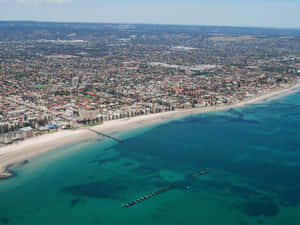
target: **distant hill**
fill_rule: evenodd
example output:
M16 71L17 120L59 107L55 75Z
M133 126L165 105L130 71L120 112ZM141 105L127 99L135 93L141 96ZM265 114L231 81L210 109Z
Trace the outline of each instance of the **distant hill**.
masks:
M264 36L289 36L300 37L300 29L285 29L265 28L243 27L233 27L211 26L195 26L173 25L128 24L89 23L66 23L44 22L22 21L0 21L0 41L11 40L17 41L46 39L49 40L73 40L77 39L86 40L97 40L116 34L120 37L126 37L130 34L155 34L163 32L172 33L189 33L205 35L241 35Z

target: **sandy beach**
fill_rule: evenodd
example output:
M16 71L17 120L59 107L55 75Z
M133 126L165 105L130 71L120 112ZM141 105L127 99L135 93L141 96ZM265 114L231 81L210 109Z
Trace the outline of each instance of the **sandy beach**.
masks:
M77 130L65 130L50 134L34 137L15 144L10 145L0 148L0 179L12 176L7 170L6 168L41 154L60 147L88 139L96 136L97 135L86 128L82 128ZM216 106L201 108L195 108L183 110L179 110L140 116L131 118L108 121L101 125L95 126L92 129L105 133L118 132L122 132L153 124L155 124L190 115L195 114L216 111L240 107L250 104L256 103L266 99L270 99L291 93L296 88L300 87L300 82L287 88L268 91L268 93L257 96L235 104L229 105Z

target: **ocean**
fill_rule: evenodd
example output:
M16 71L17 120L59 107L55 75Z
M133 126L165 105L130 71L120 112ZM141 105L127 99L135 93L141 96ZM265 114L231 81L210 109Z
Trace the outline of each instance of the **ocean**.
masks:
M253 225L257 224L274 225L300 225L300 91L290 95L248 106L224 111L195 115L125 133L113 133L113 135L123 138L124 142L120 143L100 137L61 148L29 160L29 163L14 169L16 176L0 182L0 225L77 225L200 225ZM168 186L173 184L173 188L128 208L121 205ZM202 176L192 176L207 168L208 173Z

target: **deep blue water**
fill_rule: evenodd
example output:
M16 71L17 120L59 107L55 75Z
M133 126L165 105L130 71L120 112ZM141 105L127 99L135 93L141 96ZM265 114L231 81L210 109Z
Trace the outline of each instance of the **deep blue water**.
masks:
M223 224L238 225L267 224L296 225L300 224L300 137L300 91L288 96L237 109L191 116L166 123L147 129L142 129L119 135L127 140L119 144L109 140L103 142L98 139L92 139L87 142L65 147L32 160L26 165L16 169L18 176L0 183L0 224L117 224L159 224L163 225L174 224L197 224L218 225ZM128 209L120 207L122 204L159 189L170 184L176 185L173 189ZM191 176L204 168L208 168L209 174L196 178Z

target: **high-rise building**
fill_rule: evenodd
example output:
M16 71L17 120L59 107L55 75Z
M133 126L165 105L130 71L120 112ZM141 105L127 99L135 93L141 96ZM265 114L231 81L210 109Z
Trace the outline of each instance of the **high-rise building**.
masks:
M72 82L72 88L78 88L79 84L79 77L73 77Z

